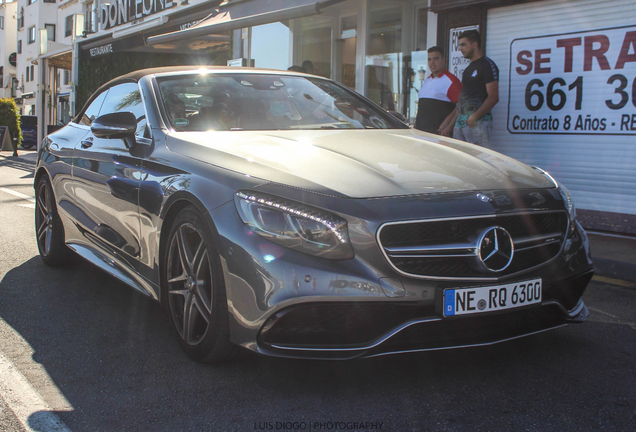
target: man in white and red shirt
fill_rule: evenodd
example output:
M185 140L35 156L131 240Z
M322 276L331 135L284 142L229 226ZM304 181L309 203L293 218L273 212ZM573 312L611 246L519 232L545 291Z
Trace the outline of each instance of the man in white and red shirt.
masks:
M418 111L416 119L415 128L424 131L446 136L450 136L453 130L454 121L445 121L454 110L463 86L458 78L449 72L446 68L443 50L436 46L428 49L428 67L431 74L423 83L419 91L419 98Z

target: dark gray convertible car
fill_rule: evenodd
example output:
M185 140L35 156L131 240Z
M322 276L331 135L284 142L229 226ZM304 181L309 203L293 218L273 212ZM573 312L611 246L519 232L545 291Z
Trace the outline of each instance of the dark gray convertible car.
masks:
M116 79L99 88L72 123L47 137L41 146L35 176L37 241L42 259L48 265L66 264L73 252L166 306L183 349L198 361L224 361L245 349L275 356L338 359L491 344L586 320L588 311L581 297L593 273L587 240L567 190L545 172L484 148L410 129L391 114L337 83L315 76L277 71L212 67L198 69L181 67L141 70Z

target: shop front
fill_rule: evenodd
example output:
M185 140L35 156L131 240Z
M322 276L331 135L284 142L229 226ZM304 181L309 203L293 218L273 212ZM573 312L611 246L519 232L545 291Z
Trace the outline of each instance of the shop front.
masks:
M110 79L133 70L147 67L192 64L224 65L231 64L285 70L294 66L315 74L330 78L358 91L389 110L400 112L413 122L416 114L418 89L427 74L426 49L436 44L437 16L429 10L429 0L301 0L290 2L283 0L233 0L209 2L191 2L186 6L176 2L153 2L166 5L166 9L151 11L140 19L124 21L122 17L135 17L135 2L130 2L129 10L119 10L115 3L101 4L97 14L100 25L96 33L78 41L75 110L79 109L94 90Z

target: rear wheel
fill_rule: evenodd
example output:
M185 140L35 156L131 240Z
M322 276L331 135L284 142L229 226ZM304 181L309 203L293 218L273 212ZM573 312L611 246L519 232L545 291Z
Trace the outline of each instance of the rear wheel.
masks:
M162 267L165 295L170 316L182 347L189 356L200 362L221 362L235 357L241 349L229 342L229 324L224 282L218 253L211 230L201 215L192 207L187 207L178 214L169 234Z
M45 174L37 181L36 192L35 223L37 242L40 256L44 263L50 266L58 266L70 263L71 252L65 244L64 233L64 229L58 213L51 185L48 178Z

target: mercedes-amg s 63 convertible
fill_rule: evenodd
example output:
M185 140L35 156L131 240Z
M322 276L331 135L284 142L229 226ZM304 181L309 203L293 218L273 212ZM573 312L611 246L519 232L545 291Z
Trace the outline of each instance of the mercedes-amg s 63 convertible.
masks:
M569 192L546 172L483 147L410 129L400 119L347 88L325 78L298 73L241 68L178 67L142 70L117 78L98 89L71 123L47 137L40 146L35 176L37 241L42 259L48 265L65 264L74 253L166 306L182 347L195 360L209 362L228 360L244 349L268 355L320 359L340 359L491 344L586 320L588 311L581 298L593 272L586 235L577 220Z

